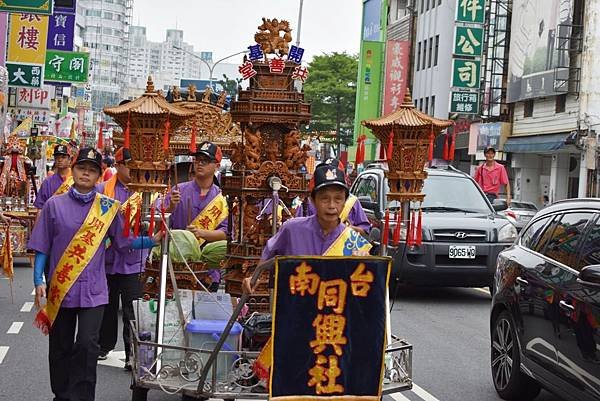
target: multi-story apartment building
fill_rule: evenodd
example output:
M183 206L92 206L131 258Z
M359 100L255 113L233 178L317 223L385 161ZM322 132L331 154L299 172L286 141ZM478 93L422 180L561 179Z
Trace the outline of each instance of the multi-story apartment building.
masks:
M118 104L123 98L125 91L128 72L130 43L129 38L129 29L133 4L133 0L80 0L79 4L84 17L83 46L90 51L90 83L92 91L92 109L99 113L105 105Z

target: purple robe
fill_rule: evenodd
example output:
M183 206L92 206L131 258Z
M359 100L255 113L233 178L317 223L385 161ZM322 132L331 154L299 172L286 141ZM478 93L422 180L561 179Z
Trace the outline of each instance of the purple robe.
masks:
M49 256L49 277L52 277L57 264L70 242L85 220L93 202L84 203L74 198L70 191L64 194L51 197L42 208L38 221L33 230L27 247ZM72 308L79 307L94 307L108 303L108 292L105 268L105 247L103 242L88 264L67 293L60 307ZM112 246L122 250L131 246L132 239L126 238L119 234L123 226L123 216L119 212L108 229L107 236L111 238Z
M303 217L291 219L284 223L276 235L269 239L262 253L261 260L266 260L276 256L320 256L324 254L344 230L345 225L340 223L334 230L327 235L323 234L322 229L318 222L316 215L307 217Z
M170 219L170 229L186 229L190 224L221 191L217 185L213 185L205 196L201 196L201 190L195 180L178 184L181 198L180 202L172 213ZM227 232L228 222L227 216L215 229ZM171 192L165 198L164 208L169 207L171 196ZM156 205L160 205L160 200L158 200ZM191 211L188 210L191 206Z
M149 253L149 249L133 249L129 248L118 250L111 244L106 251L105 260L106 274L110 275L119 274L138 274L144 271L146 259ZM118 179L115 188L115 199L123 204L133 193L128 190ZM103 193L106 183L105 181L97 186L98 192ZM122 236L122 232L116 234Z
M62 184L64 181L61 176L57 172L43 181L38 192L35 200L33 206L38 209L41 209L49 198L54 195L54 194Z
M348 215L348 220L352 226L360 228L368 234L370 232L371 226L369 221L359 201L357 199L353 206ZM305 199L307 203L306 210L306 216L304 214L304 204L302 204L297 208L295 217L303 217L315 215L316 214L316 210L310 198Z

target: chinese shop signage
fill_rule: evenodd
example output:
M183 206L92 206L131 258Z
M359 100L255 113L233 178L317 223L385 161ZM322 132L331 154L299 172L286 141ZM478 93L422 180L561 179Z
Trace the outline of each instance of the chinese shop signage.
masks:
M48 15L52 14L53 0L0 0L0 11L4 11L14 13L21 12L35 14L43 14Z
M270 389L271 400L319 397L324 397L330 400L340 400L358 396L365 401L379 401L381 396L382 372L384 357L386 316L385 305L387 281L389 274L389 258L377 258L285 257L276 260L273 344L273 359Z
M88 81L89 59L89 53L79 52L68 52L52 50L48 50L46 54L46 59L44 79L48 81L80 83L85 83Z

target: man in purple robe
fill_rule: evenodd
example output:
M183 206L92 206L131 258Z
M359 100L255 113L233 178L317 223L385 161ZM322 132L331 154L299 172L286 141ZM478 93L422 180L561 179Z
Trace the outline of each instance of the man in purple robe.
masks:
M96 367L99 350L98 338L104 310L104 305L108 303L108 292L105 269L105 248L102 242L81 273L77 277L62 300L58 313L49 331L49 361L51 388L55 396L54 401L67 401L78 400L93 401L95 397ZM92 148L82 148L79 153L72 171L74 183L67 193L50 198L43 207L39 219L32 232L28 247L36 252L34 267L34 283L36 290L35 301L39 308L42 298L46 297L46 284L43 277L44 266L49 263L49 276L53 281L53 275L58 263L74 236L78 233L94 202L96 195L95 185L101 173L101 154ZM107 235L112 241L112 246L121 251L129 247L141 248L153 246L161 237L160 233L153 238L140 237L135 240L122 236L123 218L118 212L108 229Z
M341 221L339 216L344 206L349 193L343 170L329 165L323 165L315 169L314 178L314 187L311 192L311 200L315 206L316 213L308 217L293 218L285 222L275 236L269 239L261 255L261 263L276 256L323 256L340 236L346 227ZM360 246L359 249L350 249L351 253L355 255L369 254L364 250L370 248L362 238L353 245ZM242 284L244 291L251 292L250 285L250 278L245 278ZM334 256L344 256L342 255L330 255Z
M70 166L71 162L71 158L66 145L56 145L53 152L54 158L54 173L43 181L33 204L37 209L41 209L48 199L53 196L66 179L71 176L71 171Z
M226 240L228 228L227 216L220 216L223 220L213 229L202 229L193 223L198 216L221 192L216 180L215 175L221 161L222 156L221 149L215 144L208 142L204 142L199 145L197 152L193 154L194 179L174 186L165 198L164 205L167 213L171 213L169 226L173 229L186 229L192 232L198 239L204 243ZM208 283L210 291L217 291L220 281L221 275L219 270L211 270L209 274L212 283Z
M131 349L130 321L135 319L133 301L142 296L141 277L148 254L148 250L127 248L120 251L111 245L106 251L105 260L106 275L109 293L107 305L105 309L99 338L100 350L99 360L107 359L107 354L115 348L118 336L118 322L119 300L122 306L122 315L123 329L122 334L125 351L125 370L131 370L131 365L129 361ZM121 148L115 152L116 174L98 186L98 191L124 204L133 193L126 187L131 181L129 168L125 164L131 157L128 150ZM123 236L122 232L117 234Z
M352 195L351 194L345 202L352 202L353 205L343 223L348 223L357 231L363 235L368 235L370 231L371 227L370 223L359 201ZM296 208L296 217L305 217L314 215L316 211L314 204L308 196L301 205ZM344 169L343 163L336 159L328 159L324 162L319 164L317 168L324 166L334 166L340 169Z

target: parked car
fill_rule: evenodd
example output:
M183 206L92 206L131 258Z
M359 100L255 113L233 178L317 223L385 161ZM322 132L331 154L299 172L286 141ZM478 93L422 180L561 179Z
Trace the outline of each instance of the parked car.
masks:
M511 201L510 206L505 210L500 213L504 215L515 225L516 229L520 232L521 229L526 226L533 216L538 212L538 208L534 203L528 202L515 201Z
M498 253L514 241L517 234L515 228L506 218L498 213L505 205L492 206L474 180L468 175L451 167L427 169L429 175L424 184L423 191L426 195L422 207L423 214L422 227L423 242L421 246L408 246L403 242L389 253L394 258L393 275L400 282L417 285L474 287L491 286L493 280ZM398 202L387 203L388 187L384 169L379 165L373 165L360 173L351 188L351 192L357 197L374 227L382 228L383 211L387 208L395 212L400 206ZM401 239L407 240L404 232Z
M514 245L500 253L495 281L497 291L493 298L490 320L491 338L491 370L496 391L504 399L534 399L542 386L566 400L600 400L600 357L598 349L600 336L600 199L575 199L557 202L539 212L522 231Z

